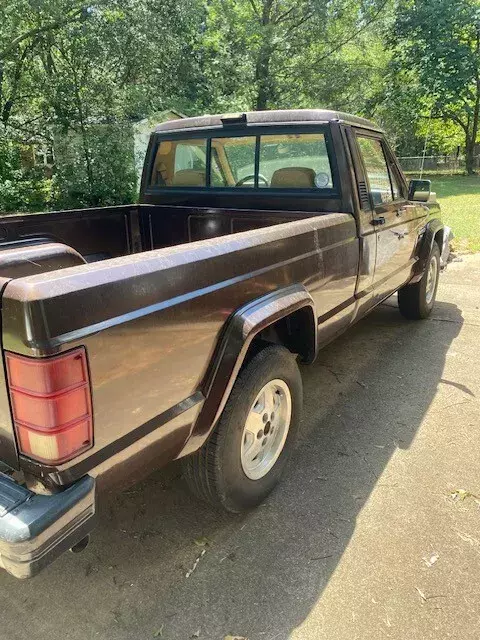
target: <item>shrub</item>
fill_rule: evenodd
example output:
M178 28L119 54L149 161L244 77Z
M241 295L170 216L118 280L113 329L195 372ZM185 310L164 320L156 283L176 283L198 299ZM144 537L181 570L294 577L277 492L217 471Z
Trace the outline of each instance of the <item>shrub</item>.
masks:
M15 141L9 140L3 136L0 140L0 211L6 212L23 211L37 211L49 208L52 202L52 181L45 177L43 168L31 167L25 167L22 162L22 153L27 149Z

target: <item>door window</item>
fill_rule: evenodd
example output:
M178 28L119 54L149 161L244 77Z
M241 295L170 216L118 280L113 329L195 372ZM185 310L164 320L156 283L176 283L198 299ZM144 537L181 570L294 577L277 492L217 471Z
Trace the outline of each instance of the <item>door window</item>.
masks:
M362 136L357 136L358 143L368 179L372 198L374 206L389 203L399 197L400 191L397 184L395 188L397 193L393 193L392 184L390 174L382 145L380 140L374 138Z
M394 170L393 169L392 165L390 162L389 168L392 187L393 193L393 200L397 200L402 198L402 190L396 174Z

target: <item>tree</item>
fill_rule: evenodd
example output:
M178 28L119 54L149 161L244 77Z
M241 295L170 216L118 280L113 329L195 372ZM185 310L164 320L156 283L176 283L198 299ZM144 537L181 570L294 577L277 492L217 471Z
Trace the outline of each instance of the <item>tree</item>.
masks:
M220 109L234 102L237 108L252 108L258 110L274 107L318 105L320 100L327 102L319 91L328 91L338 78L338 70L345 80L340 90L344 94L358 83L358 77L366 78L372 69L365 65L365 48L369 45L362 37L372 36L372 26L384 19L390 0L299 0L210 0L207 6L204 37L200 43L204 83L212 87L214 99ZM375 47L378 43L378 39L374 38Z
M406 70L416 74L425 100L431 111L424 114L432 118L454 123L460 127L464 134L467 174L474 173L474 151L479 132L480 118L480 0L401 0L391 40L398 71Z
M128 134L119 134L121 126L170 105L172 101L181 102L190 80L189 56L199 24L200 0L183 0L173 3L154 0L93 0L87 4L82 0L0 0L0 135L20 144L53 139L53 133L61 130L71 144L79 144L80 152L71 155L73 165L60 172L58 178L63 180L80 172L84 193L78 191L78 181L73 181L67 191L78 194L78 204L94 205L111 202L115 195L106 189L105 176L112 176L111 187L121 201L133 193L135 176L131 171L131 146ZM109 155L101 151L107 132L125 142L124 149L113 138L107 148L115 152L115 164L121 175L129 180L124 189L118 189L118 183L107 166Z
M4 135L10 126L19 131L24 131L26 126L41 119L41 113L35 113L35 96L40 90L34 83L32 72L37 58L44 47L46 41L51 40L54 34L72 24L83 22L88 12L81 4L63 1L57 2L43 2L36 6L25 0L0 0L0 120ZM12 124L12 116L23 110L23 117Z

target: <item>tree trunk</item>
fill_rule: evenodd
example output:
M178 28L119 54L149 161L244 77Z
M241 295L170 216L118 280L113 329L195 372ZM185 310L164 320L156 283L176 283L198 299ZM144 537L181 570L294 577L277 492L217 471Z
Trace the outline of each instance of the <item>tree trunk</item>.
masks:
M75 82L75 94L77 105L83 151L86 168L87 179L89 187L90 206L97 206L98 203L94 194L94 177L92 169L90 152L89 148L87 132L84 115L82 101L78 87L76 74L74 74Z
M256 64L256 73L255 71L257 86L257 95L255 109L258 111L267 109L270 96L270 79L269 75L270 69L270 53L266 48L262 48L259 53Z
M257 95L255 103L256 110L266 110L271 99L271 90L270 65L272 52L271 37L272 18L271 14L274 0L264 0L261 18L261 36L262 40L256 61L255 68L255 79L257 86Z
M3 97L3 93L4 73L4 64L2 59L0 59L0 110L2 109Z
M97 206L98 202L94 194L94 176L92 168L90 151L88 142L88 138L82 99L80 93L78 78L74 65L71 63L72 74L74 81L74 90L78 113L84 158L86 166L86 171L89 188L90 206Z
M475 143L467 133L466 148L466 171L468 175L473 175L475 171L474 170L474 153Z
M472 175L475 173L474 158L475 148L479 129L480 111L480 91L474 108L472 128L468 127L466 133L466 171L468 175Z
M475 104L473 112L472 132L471 137L471 143L467 149L466 156L467 156L466 163L467 174L471 175L475 173L474 160L474 153L480 125L480 69L478 63L480 52L480 26L477 26L476 51L477 57L476 80L476 93Z

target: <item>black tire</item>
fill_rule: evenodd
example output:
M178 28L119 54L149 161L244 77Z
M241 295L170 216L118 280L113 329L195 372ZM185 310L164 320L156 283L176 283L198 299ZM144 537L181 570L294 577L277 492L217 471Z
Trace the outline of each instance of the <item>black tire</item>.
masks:
M295 356L283 347L274 345L266 347L256 354L243 368L235 383L228 401L216 427L208 440L201 449L183 460L184 475L189 486L194 494L216 507L220 507L231 512L238 513L253 508L262 502L278 483L283 472L297 435L302 405L303 394L301 377ZM241 459L241 451L246 419L259 393L268 382L279 379L287 384L291 399L291 419L286 440L282 450L272 468L261 478L252 481L244 472Z
M429 256L423 276L419 282L402 287L398 292L398 303L400 312L405 318L413 320L426 319L432 312L435 302L439 278L440 268L440 249L435 241ZM432 297L427 300L427 287L429 280L429 268L433 259L436 263L436 279Z

